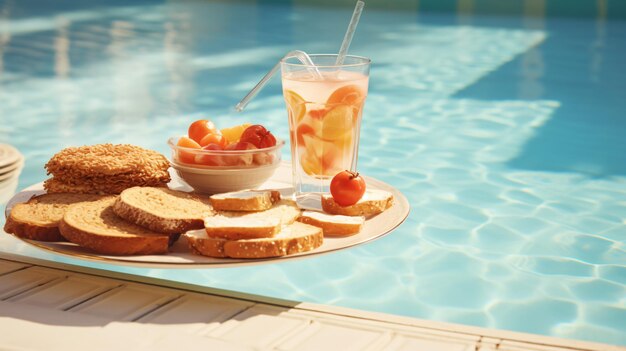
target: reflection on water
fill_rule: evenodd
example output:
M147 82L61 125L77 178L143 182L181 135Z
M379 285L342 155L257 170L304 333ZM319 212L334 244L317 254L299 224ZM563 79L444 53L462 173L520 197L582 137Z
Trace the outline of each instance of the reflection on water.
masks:
M454 15L439 11L443 2L403 2L403 6L421 11L389 12L372 10L376 2L364 14L350 51L371 57L374 63L362 131L360 171L398 187L409 199L413 209L407 222L390 236L366 246L314 259L239 269L174 271L107 268L289 299L311 301L461 323L626 344L624 326L613 322L624 314L619 308L626 287L624 237L626 230L624 136L624 81L620 58L624 53L625 24L611 20L610 1L584 1L570 11L595 11L596 20L556 19L549 15L557 10L553 1L531 0L511 2L510 16L480 16L493 1L454 1ZM54 10L4 2L0 24L0 136L23 150L29 160L18 185L22 188L45 179L44 163L63 146L99 142L130 142L167 153L166 137L183 132L191 119L208 116L223 127L247 121L261 122L283 139L288 136L284 105L278 81L272 82L241 115L233 112L232 107L284 53L295 48L320 52L337 51L352 6L314 7L303 1L292 1L290 6L201 2L135 5L104 4ZM42 255L33 249L18 247L23 254Z

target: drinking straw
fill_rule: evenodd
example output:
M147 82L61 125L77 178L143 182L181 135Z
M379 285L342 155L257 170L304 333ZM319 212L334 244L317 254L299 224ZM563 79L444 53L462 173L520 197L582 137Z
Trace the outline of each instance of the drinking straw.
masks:
M249 102L254 98L273 76L277 72L280 67L281 59L279 61L255 86L239 103L235 105L235 110L239 112L243 111ZM294 50L286 54L283 58L284 59L295 57L303 64L311 67L307 69L320 80L322 76L318 69L317 69L309 56L306 52L298 50Z
M342 65L347 53L362 12L363 8L365 4L363 1L359 0L356 5L350 22L348 28L346 32L336 60L336 65Z

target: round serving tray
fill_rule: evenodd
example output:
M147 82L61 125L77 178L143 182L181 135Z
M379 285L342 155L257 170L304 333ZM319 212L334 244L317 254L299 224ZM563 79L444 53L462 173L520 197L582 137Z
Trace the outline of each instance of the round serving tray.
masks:
M365 177L366 182L369 189L379 189L391 192L394 197L394 205L382 213L366 220L361 232L353 236L336 238L325 237L322 245L314 250L298 254L264 259L247 259L213 258L192 254L183 235L171 248L169 253L162 255L149 255L119 256L99 255L72 243L66 242L48 242L36 241L17 238L31 245L43 250L65 256L92 261L119 265L152 268L204 268L259 264L304 258L333 252L369 242L379 238L391 232L405 220L409 214L410 206L407 200L400 191L381 181L369 177ZM269 181L263 184L260 188L277 189L281 191L282 196L290 196L293 192L291 181L291 167L289 163L283 162ZM42 182L27 188L17 194L8 202L5 212L5 216L9 215L11 207L18 203L25 202L33 196L44 193ZM190 191L189 187L182 182L176 175L172 173L172 180L169 187L177 190Z

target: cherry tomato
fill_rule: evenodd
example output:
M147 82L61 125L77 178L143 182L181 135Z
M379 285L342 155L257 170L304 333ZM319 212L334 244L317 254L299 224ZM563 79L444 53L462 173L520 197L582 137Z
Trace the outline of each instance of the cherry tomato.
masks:
M266 148L271 147L276 145L276 139L273 134L261 125L252 125L243 132L239 141L252 143L254 145L258 148Z
M353 172L346 170L336 174L331 181L330 188L331 195L337 204L341 206L348 206L356 204L362 197L366 189L366 185L364 179L360 176L358 172Z
M211 133L220 134L216 127L214 123L210 120L202 119L203 120L198 120L192 123L191 124L188 129L188 137L199 143L201 142L202 138Z
M210 144L216 144L220 146L223 150L227 145L228 143L226 139L223 135L215 133L209 133L204 136L199 143L203 147Z

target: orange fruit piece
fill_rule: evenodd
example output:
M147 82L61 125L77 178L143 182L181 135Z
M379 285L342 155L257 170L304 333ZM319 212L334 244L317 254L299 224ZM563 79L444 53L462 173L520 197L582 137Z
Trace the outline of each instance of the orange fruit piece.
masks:
M327 100L327 104L331 105L338 104L347 104L354 105L358 104L364 100L365 96L365 92L360 89L357 85L346 85L334 91Z
M322 158L318 158L315 156L308 153L303 153L300 158L300 162L301 166L305 173L311 176L317 177L322 176L331 176L337 173L337 168L334 166L336 155L329 153L325 153Z
M305 145L305 141L303 136L306 134L314 134L315 130L309 125L305 123L301 123L297 128L296 131L297 145L299 146L303 146Z
M201 147L197 142L190 138L186 137L180 137L176 145L183 148L196 149L200 149ZM182 150L178 150L177 156L179 161L184 163L188 163L192 164L195 163L195 153L193 152Z
M199 144L202 147L206 146L210 144L216 144L220 146L223 150L228 144L228 143L224 136L221 134L212 133L205 135L202 139Z
M303 137L305 145L305 150L303 150L300 158L300 162L303 169L306 173L312 176L328 176L336 174L340 170L342 158L341 157L341 150L332 142L321 140L310 134L304 134Z
M296 124L303 118L306 112L305 100L301 96L295 92L291 90L284 90L283 94L287 105L287 108L293 119Z
M323 120L320 137L327 140L336 140L344 138L347 134L351 134L352 132L354 117L353 119L354 110L352 106L344 104L338 104L324 115Z
M227 141L227 145L234 142L238 142L242 134L251 124L249 123L245 123L243 124L228 128L221 129L221 133Z
M213 133L219 133L215 125L212 121L203 119L192 122L188 129L188 136L192 139L198 143L200 143L203 137L208 134Z

